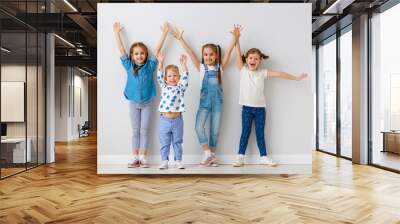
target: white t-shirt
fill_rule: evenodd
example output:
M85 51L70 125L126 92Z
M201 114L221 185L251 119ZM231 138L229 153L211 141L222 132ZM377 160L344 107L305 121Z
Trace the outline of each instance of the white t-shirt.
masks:
M268 75L267 69L262 69L254 71L250 71L247 66L243 66L240 72L240 87L239 104L241 105L253 107L266 107L265 97L264 92L264 82Z

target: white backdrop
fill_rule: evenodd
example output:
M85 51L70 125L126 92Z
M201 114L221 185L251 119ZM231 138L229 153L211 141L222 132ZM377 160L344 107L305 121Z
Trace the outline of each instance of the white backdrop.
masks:
M311 74L312 47L311 42L311 4L266 4L260 3L242 4L150 4L98 4L98 164L126 164L131 157L131 131L128 108L128 102L124 97L123 92L126 79L126 74L119 60L119 53L112 29L113 22L118 21L124 26L123 36L127 50L133 42L142 41L153 51L161 35L160 26L165 20L184 30L184 37L200 58L202 44L209 43L220 44L224 52L232 38L229 32L235 24L241 24L244 28L240 41L243 52L252 47L257 47L270 56L268 60L262 62L262 67L283 71L298 75L303 72ZM266 80L267 119L265 133L269 155L281 164L311 164L311 153L314 141L313 102L312 76L301 82L276 79ZM223 114L217 153L221 163L231 163L237 154L241 129L241 107L238 103L239 85L239 72L235 63L236 54L233 52L229 65L225 70L223 81L224 97ZM184 124L183 163L195 164L200 161L202 153L194 128L196 111L198 107L201 82L198 74L189 60L190 77L188 90L185 96L186 108L184 115ZM151 163L156 164L160 163L158 131L158 116L159 89L156 82L158 95L154 107L150 132L149 158ZM178 64L178 56L185 51L174 38L169 35L162 50L166 55L166 64ZM246 160L250 163L258 161L259 155L253 128L248 147Z

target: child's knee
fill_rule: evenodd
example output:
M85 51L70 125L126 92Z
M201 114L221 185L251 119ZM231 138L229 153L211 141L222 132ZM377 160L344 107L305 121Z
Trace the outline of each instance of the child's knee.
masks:
M132 134L134 137L138 137L140 133L140 129L138 128L133 128L133 130Z
M148 133L148 129L147 128L145 129L146 128L141 128L140 131L139 130L141 136L147 136Z

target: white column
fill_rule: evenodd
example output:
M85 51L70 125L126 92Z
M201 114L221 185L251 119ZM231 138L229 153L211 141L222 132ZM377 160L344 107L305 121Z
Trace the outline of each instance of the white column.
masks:
M46 39L47 50L46 54L47 68L46 82L47 88L46 97L47 97L46 101L47 105L46 112L47 117L46 118L46 163L51 163L55 161L55 147L54 143L55 129L55 51L54 34L47 34Z

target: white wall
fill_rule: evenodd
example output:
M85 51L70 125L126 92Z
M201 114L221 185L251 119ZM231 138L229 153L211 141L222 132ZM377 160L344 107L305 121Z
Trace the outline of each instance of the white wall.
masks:
M83 125L84 121L88 121L88 78L85 76L77 69L70 67L56 67L55 88L55 137L55 141L67 141L79 138L77 128L78 124ZM79 100L78 93L79 88L81 97L80 97L82 108L82 113L81 115L75 105L80 104L77 100Z
M120 63L119 54L111 27L115 21L120 21L125 28L123 34L127 49L134 41L143 41L150 49L154 48L160 36L160 25L167 20L173 25L185 30L185 38L199 57L201 45L210 42L220 44L222 49L226 49L231 40L230 30L234 24L240 24L244 26L241 42L243 51L252 47L257 47L272 57L263 62L263 66L274 70L281 70L294 74L306 73L311 74L311 4L258 4L98 4L98 164L127 163L131 150L131 132L128 110L128 102L122 94L126 80L126 74ZM273 79L267 81L265 91L267 103L266 139L270 155L280 163L295 164L311 164L311 152L313 147L314 126L313 91L312 84L314 77L309 78L301 82ZM223 82L224 94L223 115L217 152L222 163L230 163L237 153L241 129L241 107L238 103L239 73L234 63L235 53L226 69ZM199 163L202 151L194 130L195 116L198 106L201 80L190 62L190 75L189 88L185 97L187 110L184 114L184 162L189 163ZM154 121L150 128L150 142L149 151L151 162L159 163L158 116L156 99L152 116ZM166 64L178 63L178 57L184 50L170 35L163 50L166 54ZM259 155L253 130L246 153L251 162L255 162Z
M68 134L67 136L68 130L67 122L68 116L68 88L69 82L68 75L68 67L56 67L55 70L55 127L55 141L68 141Z
M74 73L75 73L74 78L74 97L73 95L74 101L74 106L73 110L74 110L72 122L72 128L71 133L74 139L75 138L79 137L78 129L77 128L78 124L83 125L85 121L88 121L88 77L86 76L81 76L84 74L79 71L80 70L75 70Z

